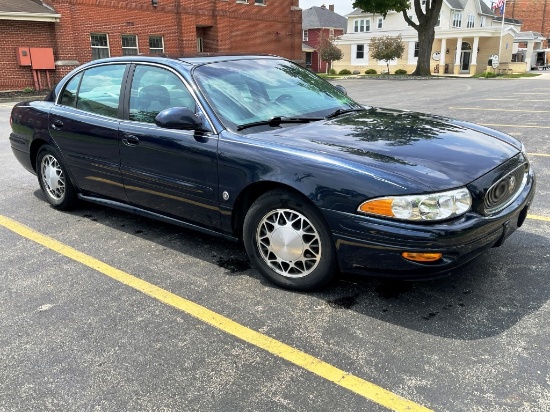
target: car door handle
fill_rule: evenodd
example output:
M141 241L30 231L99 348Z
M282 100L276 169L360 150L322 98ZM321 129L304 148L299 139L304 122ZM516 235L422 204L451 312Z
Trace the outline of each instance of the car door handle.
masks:
M127 146L135 146L139 145L139 138L133 135L124 135L123 139L122 140L123 144Z
M62 121L58 119L55 120L54 119L51 125L52 128L58 130L62 128L63 126L64 125Z

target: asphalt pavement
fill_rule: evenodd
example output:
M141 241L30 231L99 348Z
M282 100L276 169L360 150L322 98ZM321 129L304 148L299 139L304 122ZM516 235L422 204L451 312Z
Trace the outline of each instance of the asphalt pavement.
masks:
M97 205L83 204L72 212L58 212L47 205L35 177L18 165L9 146L9 113L13 102L0 102L0 206L0 411L377 411L398 410L471 411L550 411L550 121L550 72L540 77L514 80L454 78L435 80L380 80L348 79L339 81L353 98L363 104L429 112L484 124L522 139L538 178L536 199L524 226L503 244L439 281L401 283L345 276L325 290L313 293L288 292L266 282L249 266L243 246Z

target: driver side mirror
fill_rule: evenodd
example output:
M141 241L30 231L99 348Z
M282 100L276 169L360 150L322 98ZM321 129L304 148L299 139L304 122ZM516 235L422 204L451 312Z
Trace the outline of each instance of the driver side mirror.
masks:
M160 127L169 129L190 130L202 130L203 123L201 118L190 109L186 107L173 107L161 111L154 119L155 124Z
M335 86L342 94L347 95L347 91L343 86L339 85L335 85Z

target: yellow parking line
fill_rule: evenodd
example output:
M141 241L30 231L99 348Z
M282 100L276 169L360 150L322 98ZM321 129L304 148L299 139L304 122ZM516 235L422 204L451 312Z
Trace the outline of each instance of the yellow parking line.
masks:
M375 384L350 374L315 357L231 320L202 306L181 297L106 264L69 246L57 241L11 219L0 215L0 225L30 240L93 269L115 280L188 314L225 332L266 351L374 402L394 411L431 411L427 408L401 397Z
M550 222L550 217L541 216L528 214L527 217L527 218L536 220L540 220L543 221Z

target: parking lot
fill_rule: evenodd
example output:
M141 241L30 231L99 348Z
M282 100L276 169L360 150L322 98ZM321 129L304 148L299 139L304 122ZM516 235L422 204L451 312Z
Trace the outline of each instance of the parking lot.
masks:
M72 212L59 212L47 206L35 178L21 167L9 149L9 114L14 102L0 102L0 164L2 168L0 188L0 411L417 411L550 411L550 121L550 73L538 78L506 80L467 79L387 80L348 79L339 81L353 98L363 104L429 112L479 123L516 136L524 142L538 179L536 197L525 225L503 244L440 280L404 283L345 276L325 290L313 293L288 292L266 282L249 266L243 246L93 204L83 204Z

